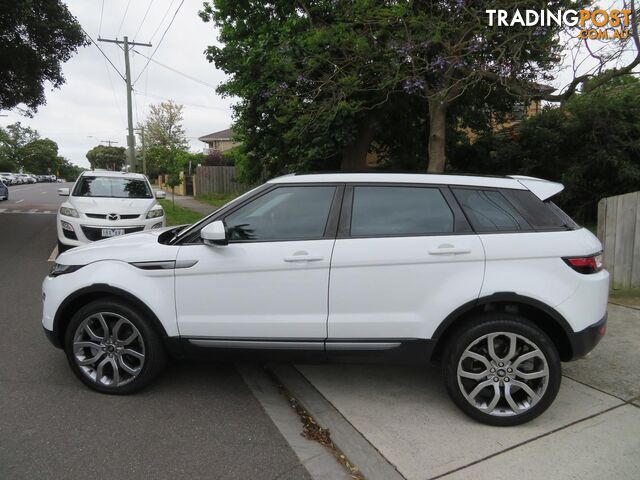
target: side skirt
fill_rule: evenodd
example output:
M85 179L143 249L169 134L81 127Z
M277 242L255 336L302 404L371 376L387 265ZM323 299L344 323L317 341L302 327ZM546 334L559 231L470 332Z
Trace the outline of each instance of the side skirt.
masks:
M168 350L174 357L218 361L242 360L249 361L274 361L316 363L334 362L339 363L381 363L404 364L429 364L433 342L421 339L339 339L328 341L324 339L269 339L247 338L208 338L169 337L164 339Z

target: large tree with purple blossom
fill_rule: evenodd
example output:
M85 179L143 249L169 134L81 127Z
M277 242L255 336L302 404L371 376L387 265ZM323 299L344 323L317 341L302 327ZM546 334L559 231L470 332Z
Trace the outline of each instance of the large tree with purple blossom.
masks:
M256 170L266 167L271 172L340 168L349 170L366 168L365 158L372 142L381 142L387 130L417 125L402 115L423 111L423 136L428 146L424 164L429 172L442 172L445 168L445 133L457 116L462 99L466 109L481 108L498 94L516 101L528 101L536 97L559 102L573 95L594 73L600 73L609 60L620 60L621 53L630 44L638 50L637 19L632 0L632 38L606 55L587 49L600 62L600 71L575 76L566 89L556 94L540 89L538 82L550 80L549 74L561 61L567 48L567 37L559 26L489 26L487 9L575 9L588 2L571 0L288 0L252 1L215 0L206 4L200 16L219 27L221 45L209 47L206 57L231 76L218 91L240 99L236 106L236 131ZM631 72L640 63L640 56L611 73L610 77ZM607 75L597 77L606 83ZM399 106L412 105L404 111Z

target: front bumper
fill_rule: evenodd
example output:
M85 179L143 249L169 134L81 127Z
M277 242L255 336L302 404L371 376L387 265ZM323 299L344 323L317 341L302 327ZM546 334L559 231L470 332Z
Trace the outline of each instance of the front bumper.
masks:
M155 228L163 228L165 225L165 216L146 219L142 213L137 219L115 221L117 222L87 218L68 217L58 214L57 221L57 229L58 239L62 244L70 246L79 246L109 237L101 237L100 233L101 229L125 229L125 234L148 230ZM73 227L73 233L71 234L62 227L62 220Z
M578 332L572 333L569 338L572 349L572 361L583 357L593 350L606 333L607 314L606 311L604 317L599 321Z
M49 330L45 327L43 325L43 328L45 335L49 341L54 347L58 348L62 348L62 345L59 339L55 336L53 331Z

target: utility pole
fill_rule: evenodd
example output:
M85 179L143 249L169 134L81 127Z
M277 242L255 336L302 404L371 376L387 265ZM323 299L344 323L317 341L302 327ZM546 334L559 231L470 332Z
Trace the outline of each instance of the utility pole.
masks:
M104 39L99 37L98 41L117 44L118 46L123 45L121 48L123 49L125 58L125 75L127 99L127 112L128 126L127 145L128 149L127 153L128 161L128 166L130 171L135 171L135 139L133 131L132 104L132 93L131 76L129 58L129 49L136 46L152 47L151 43L145 43L129 42L127 36L124 36L122 41L117 39Z
M119 143L118 141L106 140L101 140L100 143L107 143L110 148L113 145L111 144Z
M145 145L144 126L141 126L141 127L134 130L139 131L141 132L142 159L143 163L143 173L146 177L147 173L147 169L146 156Z

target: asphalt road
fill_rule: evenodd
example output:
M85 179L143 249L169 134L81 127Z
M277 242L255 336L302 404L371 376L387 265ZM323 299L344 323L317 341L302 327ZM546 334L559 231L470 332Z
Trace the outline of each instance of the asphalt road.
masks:
M210 364L194 365L173 365L157 383L141 393L123 397L102 395L88 390L72 375L63 353L50 345L41 330L41 282L51 266L47 261L56 243L55 224L55 211L62 199L55 194L60 183L10 187L10 201L0 203L0 479L57 478L74 479L133 478L298 479L309 478L308 473L253 395L233 365Z

